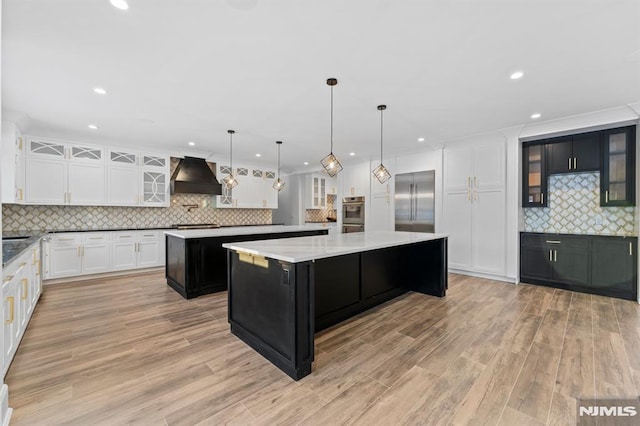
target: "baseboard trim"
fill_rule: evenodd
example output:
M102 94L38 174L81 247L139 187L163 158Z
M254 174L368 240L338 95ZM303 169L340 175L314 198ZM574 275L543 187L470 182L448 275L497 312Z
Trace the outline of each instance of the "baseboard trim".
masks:
M0 414L2 417L2 426L9 426L13 410L12 408L8 406L8 386L3 383L0 390Z
M483 273L473 271L461 270L449 268L447 272L452 273L487 279L505 282L513 284L517 284L517 280L506 276L502 276Z
M139 269L133 269L121 271L114 271L105 273L93 274L74 276L52 279L43 280L43 285L53 285L71 283L73 282L107 278L128 275L147 274L145 273L164 271L165 267L160 265L159 267L155 267Z

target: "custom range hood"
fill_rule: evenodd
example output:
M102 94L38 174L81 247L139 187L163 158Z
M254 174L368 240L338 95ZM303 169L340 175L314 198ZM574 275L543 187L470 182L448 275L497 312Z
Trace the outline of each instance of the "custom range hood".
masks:
M215 175L204 159L185 156L179 163L172 175L170 183L171 194L179 194L184 193L199 194L222 195L222 186L217 180Z

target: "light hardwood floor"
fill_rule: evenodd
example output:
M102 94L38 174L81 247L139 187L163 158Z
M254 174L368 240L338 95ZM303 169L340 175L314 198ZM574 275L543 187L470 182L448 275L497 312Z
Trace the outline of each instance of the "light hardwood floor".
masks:
M316 335L317 348L313 374L296 383L228 332L226 292L186 301L166 286L162 273L150 273L47 287L6 378L14 411L12 425L57 424L154 424L184 425L203 424L364 424L505 424L575 424L575 396L633 396L640 392L640 307L632 302L527 285L520 286L451 274L449 291L445 299L410 293Z

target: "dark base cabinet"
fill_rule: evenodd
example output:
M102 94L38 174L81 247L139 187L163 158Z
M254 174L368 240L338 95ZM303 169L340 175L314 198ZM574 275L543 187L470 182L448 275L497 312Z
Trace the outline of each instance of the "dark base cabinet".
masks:
M583 292L632 300L637 300L637 237L600 236L532 233L521 233L520 281L526 283L530 283Z
M411 290L441 297L445 296L447 285L447 239L441 239L408 245L295 263L291 263L229 250L228 255L229 274L228 317L232 333L245 342L295 380L310 374L314 357L314 333L342 321ZM408 263L422 258L422 263Z
M166 237L166 266L165 272L167 284L188 300L201 295L227 290L227 256L226 249L222 248L222 243L285 238L319 235L327 235L328 229L295 232L274 233L185 239L168 235Z

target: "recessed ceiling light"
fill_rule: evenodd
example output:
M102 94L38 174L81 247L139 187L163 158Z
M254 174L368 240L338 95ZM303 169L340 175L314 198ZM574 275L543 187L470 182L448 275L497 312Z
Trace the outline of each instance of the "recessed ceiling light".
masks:
M515 71L517 72L513 72L510 77L512 80L516 80L522 78L524 74L522 71Z
M256 153L255 156L257 157L261 157L261 154L260 153Z
M533 119L537 119L541 117L541 114L539 113L535 113L531 115L532 120Z
M89 124L88 127L93 130L97 130L98 128L98 126L94 124Z
M188 144L190 146L194 146L196 145L195 142L191 141L189 141Z
M355 152L350 152L349 155L351 156L355 156Z
M419 137L421 138L418 138L418 142L424 142L425 139L423 137Z
M309 165L309 163L307 162L302 163L305 165Z
M126 10L130 7L129 6L126 0L110 0L111 5L121 10Z
M101 87L97 87L93 89L95 93L102 95L106 95L107 93L105 89Z

